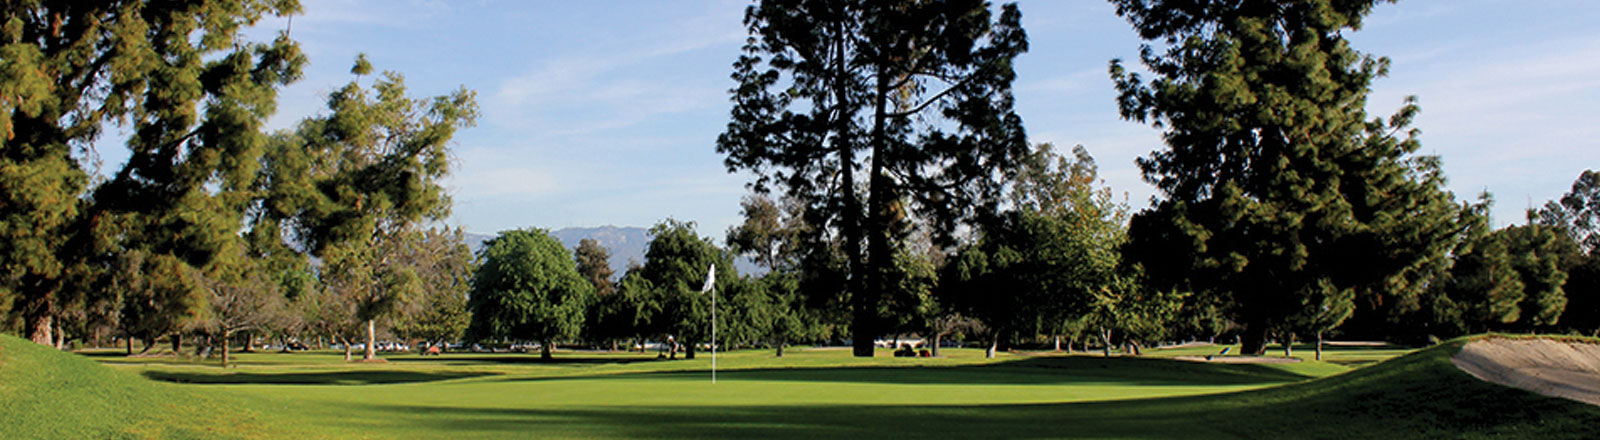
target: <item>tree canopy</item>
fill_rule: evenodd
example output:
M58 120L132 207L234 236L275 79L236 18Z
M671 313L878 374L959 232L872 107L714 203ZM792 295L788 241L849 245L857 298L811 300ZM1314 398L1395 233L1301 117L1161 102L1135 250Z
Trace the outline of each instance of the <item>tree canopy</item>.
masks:
M993 210L1001 188L993 174L1027 151L1021 119L1012 110L1013 59L1028 48L1016 6L1007 4L996 15L984 0L901 1L865 1L765 0L749 7L744 20L750 34L742 56L734 63L731 120L717 142L729 171L753 171L759 178L752 184L761 191L776 184L803 206L813 233L836 236L845 261L844 272L856 356L872 356L872 342L885 326L877 312L891 287L897 238L895 220L911 200L941 232Z
M1163 127L1166 147L1138 161L1144 176L1164 198L1132 218L1133 251L1155 278L1167 285L1223 299L1228 314L1244 327L1244 352L1261 353L1268 332L1286 335L1335 327L1352 313L1358 294L1373 303L1414 302L1429 277L1443 266L1463 213L1447 190L1437 157L1413 155L1420 145L1409 126L1419 108L1410 100L1390 118L1369 118L1365 110L1371 82L1387 73L1389 61L1355 51L1343 34L1360 28L1363 19L1379 1L1244 2L1157 2L1114 0L1117 10L1147 40L1140 60L1155 78L1147 82L1114 60L1110 65L1123 118Z
M61 307L97 290L63 287L64 279L104 277L119 252L145 252L158 267L192 269L207 265L236 227L248 197L239 195L252 179L263 138L259 129L274 111L277 88L298 78L304 61L296 44L284 35L269 43L245 41L239 31L268 15L281 16L299 11L296 1L258 0L220 0L189 4L131 1L94 2L58 1L13 2L0 10L0 110L4 147L0 154L0 231L8 238L0 243L0 295L14 296L24 316L24 333L36 342L49 343ZM92 145L107 123L122 124L132 130L129 160L89 197ZM151 312L180 315L204 308L201 301L177 309Z
M488 242L479 257L480 265L474 277L470 299L472 314L468 335L476 339L525 340L540 342L542 358L550 358L553 344L559 340L577 336L584 322L586 308L594 301L594 288L578 273L572 255L553 237L543 230L535 229L507 230Z

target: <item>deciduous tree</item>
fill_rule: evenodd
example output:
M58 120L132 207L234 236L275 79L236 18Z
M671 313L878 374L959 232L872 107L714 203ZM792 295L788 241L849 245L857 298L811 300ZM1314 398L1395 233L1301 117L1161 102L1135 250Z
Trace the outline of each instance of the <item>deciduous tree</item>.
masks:
M593 287L578 273L572 256L556 239L543 230L536 229L509 230L488 241L480 257L480 266L474 276L470 301L472 315L469 333L475 339L530 340L541 343L541 358L550 359L553 345L559 340L577 336L584 322L586 309L593 300Z
M686 357L693 358L695 344L709 341L711 333L711 297L701 292L709 268L714 265L718 266L715 287L718 294L725 298L736 290L735 285L742 280L733 265L731 256L708 239L696 235L693 223L668 219L650 229L651 240L647 247L644 264L625 278L624 289L633 289L628 295L638 298L640 322L648 323L641 333L662 336L672 336L687 347ZM726 319L729 313L727 301L719 301L719 319ZM626 279L637 276L632 282Z

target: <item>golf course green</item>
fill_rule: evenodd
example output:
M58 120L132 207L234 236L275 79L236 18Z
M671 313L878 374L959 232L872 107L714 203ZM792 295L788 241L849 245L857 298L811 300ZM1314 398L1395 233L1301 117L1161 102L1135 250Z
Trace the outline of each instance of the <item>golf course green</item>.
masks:
M235 368L172 357L128 357L119 352L66 353L0 335L0 433L9 438L1019 438L1600 438L1600 408L1480 381L1456 368L1448 359L1467 341L1463 339L1420 350L1366 347L1334 348L1319 362L1243 364L1174 360L1174 356L1216 353L1216 345L1151 351L1142 357L1011 353L990 361L978 350L951 350L942 358L853 358L847 350L801 349L779 359L765 349L719 354L717 383L711 384L708 355L692 360L655 360L654 354L561 352L549 363L523 354L391 355L386 363L345 363L340 353L242 353Z

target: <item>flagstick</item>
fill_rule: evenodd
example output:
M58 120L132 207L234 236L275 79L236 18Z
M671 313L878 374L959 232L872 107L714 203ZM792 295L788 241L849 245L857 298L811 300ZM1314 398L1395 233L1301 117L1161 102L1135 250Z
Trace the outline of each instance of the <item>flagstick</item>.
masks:
M716 319L715 315L716 307L716 298L714 284L711 291L712 301L712 335L711 339L712 369L712 383L716 384L716 338Z

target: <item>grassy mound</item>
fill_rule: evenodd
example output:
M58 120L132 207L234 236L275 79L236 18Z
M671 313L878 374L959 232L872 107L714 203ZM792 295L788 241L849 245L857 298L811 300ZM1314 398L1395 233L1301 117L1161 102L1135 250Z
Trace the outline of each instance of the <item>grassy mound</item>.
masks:
M1484 382L1469 375L1450 363L1450 357L1472 338L1463 338L1340 375L1275 388L1200 399L1175 399L1157 413L1167 413L1171 417L1196 419L1222 433L1253 437L1335 438L1600 438L1600 408Z
M236 397L210 395L203 390L152 381L134 374L113 370L84 357L60 351L8 335L0 335L0 434L7 439L103 438L273 438L286 436L263 414L242 408Z

